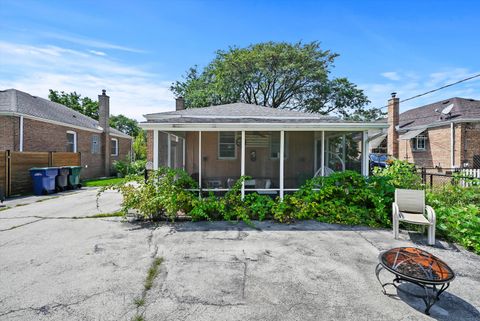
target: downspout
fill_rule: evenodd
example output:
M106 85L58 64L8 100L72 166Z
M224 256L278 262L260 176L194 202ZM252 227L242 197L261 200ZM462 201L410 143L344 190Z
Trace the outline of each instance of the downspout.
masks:
M455 145L455 131L454 124L455 123L451 122L451 144L450 148L451 152L451 168L455 168L455 149L454 151Z
M22 152L23 152L24 144L24 117L22 116L20 116L20 123L19 128L20 126L19 139L19 151Z

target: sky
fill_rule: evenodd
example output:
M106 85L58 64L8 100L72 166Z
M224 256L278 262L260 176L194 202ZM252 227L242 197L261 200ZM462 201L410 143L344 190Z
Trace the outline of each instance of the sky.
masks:
M174 110L174 98L169 88L173 81L181 80L188 68L195 65L203 67L213 59L216 50L268 41L307 42L320 40L322 48L339 54L332 72L332 77L346 77L364 91L374 107L384 106L393 91L403 99L469 76L480 73L480 25L478 21L479 1L418 1L299 1L227 1L119 1L87 1L54 1L0 0L0 90L15 88L47 99L49 89L78 93L94 98L105 88L111 99L111 113L143 120L142 114ZM402 111L455 96L480 99L480 78L401 104Z

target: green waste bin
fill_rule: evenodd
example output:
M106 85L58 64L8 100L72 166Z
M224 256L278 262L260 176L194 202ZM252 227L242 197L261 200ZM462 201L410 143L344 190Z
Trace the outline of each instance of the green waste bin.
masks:
M71 188L75 189L76 188L81 188L80 179L80 174L82 167L80 166L65 166L61 168L66 168L69 170L68 181L68 187Z

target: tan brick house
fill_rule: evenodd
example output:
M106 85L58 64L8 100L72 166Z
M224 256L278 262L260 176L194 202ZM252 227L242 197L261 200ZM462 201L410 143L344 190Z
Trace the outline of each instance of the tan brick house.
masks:
M126 159L131 154L132 146L132 137L106 125L109 121L109 98L104 91L99 97L99 122L63 105L14 89L0 91L0 150L20 151L31 152L35 151L72 152L81 152L82 178L88 178L110 176L113 161Z
M388 104L388 131L378 132L370 135L370 147L372 152L385 152L400 159L410 161L420 167L445 169L446 168L480 168L480 100L469 99L456 97L440 101L399 113L399 99L393 95Z

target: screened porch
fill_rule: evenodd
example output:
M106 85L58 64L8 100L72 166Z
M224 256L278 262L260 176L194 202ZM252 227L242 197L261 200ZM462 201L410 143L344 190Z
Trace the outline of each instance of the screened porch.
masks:
M326 176L339 171L351 170L368 175L368 155L363 151L368 151L366 131L281 131L235 130L181 131L163 131L155 130L154 135L154 153L153 162L154 168L165 166L175 168L183 168L199 185L199 192L211 192L220 193L228 191L241 176L249 176L242 186L242 195L251 192L283 197L285 193L294 192L308 180L316 176Z

